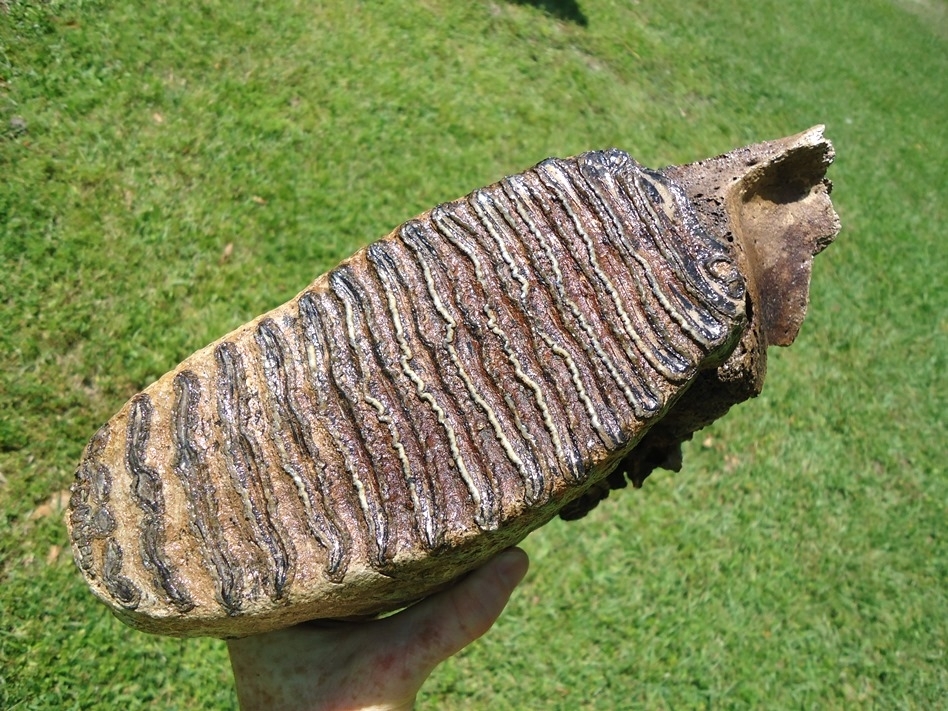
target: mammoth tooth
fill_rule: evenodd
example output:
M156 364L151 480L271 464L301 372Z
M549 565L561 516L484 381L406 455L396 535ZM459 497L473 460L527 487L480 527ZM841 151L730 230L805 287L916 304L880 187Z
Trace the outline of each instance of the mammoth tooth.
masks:
M839 231L824 175L835 154L819 126L793 137L751 146L712 159L656 171L644 168L619 149L550 160L418 216L317 279L295 298L205 347L132 399L90 442L79 465L67 520L80 569L95 593L129 624L146 631L176 635L241 636L318 618L371 614L396 608L441 587L556 516L579 518L628 478L638 487L655 467L679 468L680 442L762 388L767 345L792 343L806 310L811 260Z

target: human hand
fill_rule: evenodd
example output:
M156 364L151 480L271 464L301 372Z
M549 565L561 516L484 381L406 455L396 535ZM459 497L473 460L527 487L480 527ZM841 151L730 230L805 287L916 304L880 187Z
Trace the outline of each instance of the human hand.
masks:
M526 574L529 559L522 550L515 548L503 552L453 586L389 617L365 622L337 622L315 621L278 631L227 641L241 709L249 711L260 709L295 711L391 710L412 709L418 690L436 666L487 632L505 607L513 591Z

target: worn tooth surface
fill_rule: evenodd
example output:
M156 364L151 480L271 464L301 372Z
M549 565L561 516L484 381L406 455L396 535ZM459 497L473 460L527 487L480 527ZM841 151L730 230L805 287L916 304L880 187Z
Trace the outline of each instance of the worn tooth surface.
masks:
M89 443L77 470L68 519L78 566L97 595L132 626L163 634L239 636L309 620L386 611L436 590L554 517L579 518L627 478L637 485L656 467L678 468L681 441L762 387L767 345L791 343L805 313L811 260L839 231L824 175L834 153L820 126L793 137L748 147L707 161L654 172L617 149L551 160L418 216L316 280L297 297L201 350L131 400Z

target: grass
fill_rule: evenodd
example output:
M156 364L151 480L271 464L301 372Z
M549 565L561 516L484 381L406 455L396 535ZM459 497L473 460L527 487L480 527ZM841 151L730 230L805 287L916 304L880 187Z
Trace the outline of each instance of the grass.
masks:
M235 704L225 650L217 640L173 640L132 633L94 601L75 571L57 503L86 440L126 399L194 350L285 299L341 258L413 214L547 157L617 144L651 166L688 161L825 122L840 155L831 172L844 233L815 266L811 313L794 348L772 353L765 394L731 413L688 445L682 474L659 473L639 492L620 492L580 523L552 523L526 540L533 570L490 635L438 669L423 690L420 708L905 708L948 708L948 479L945 468L948 402L948 251L944 243L948 141L948 27L943 0L664 2L396 2L138 3L94 0L0 1L0 708L231 708Z

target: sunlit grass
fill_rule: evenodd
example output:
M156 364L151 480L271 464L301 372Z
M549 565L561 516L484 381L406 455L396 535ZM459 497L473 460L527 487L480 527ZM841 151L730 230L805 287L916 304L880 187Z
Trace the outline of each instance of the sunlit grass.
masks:
M936 4L882 1L697 3L381 2L156 3L0 0L0 581L0 705L4 708L226 708L234 704L226 653L216 640L164 640L129 631L92 599L70 560L65 529L50 497L68 487L83 443L126 399L200 346L288 298L345 255L420 211L551 156L616 144L650 166L692 160L824 122L840 156L831 171L844 232L815 266L811 313L794 348L772 353L766 389L688 445L682 474L659 473L640 491L621 491L581 523L554 523L527 539L533 570L493 632L434 673L420 700L423 708L938 708L948 693L948 482L944 466L948 401L948 254L944 242L948 133L946 26Z

